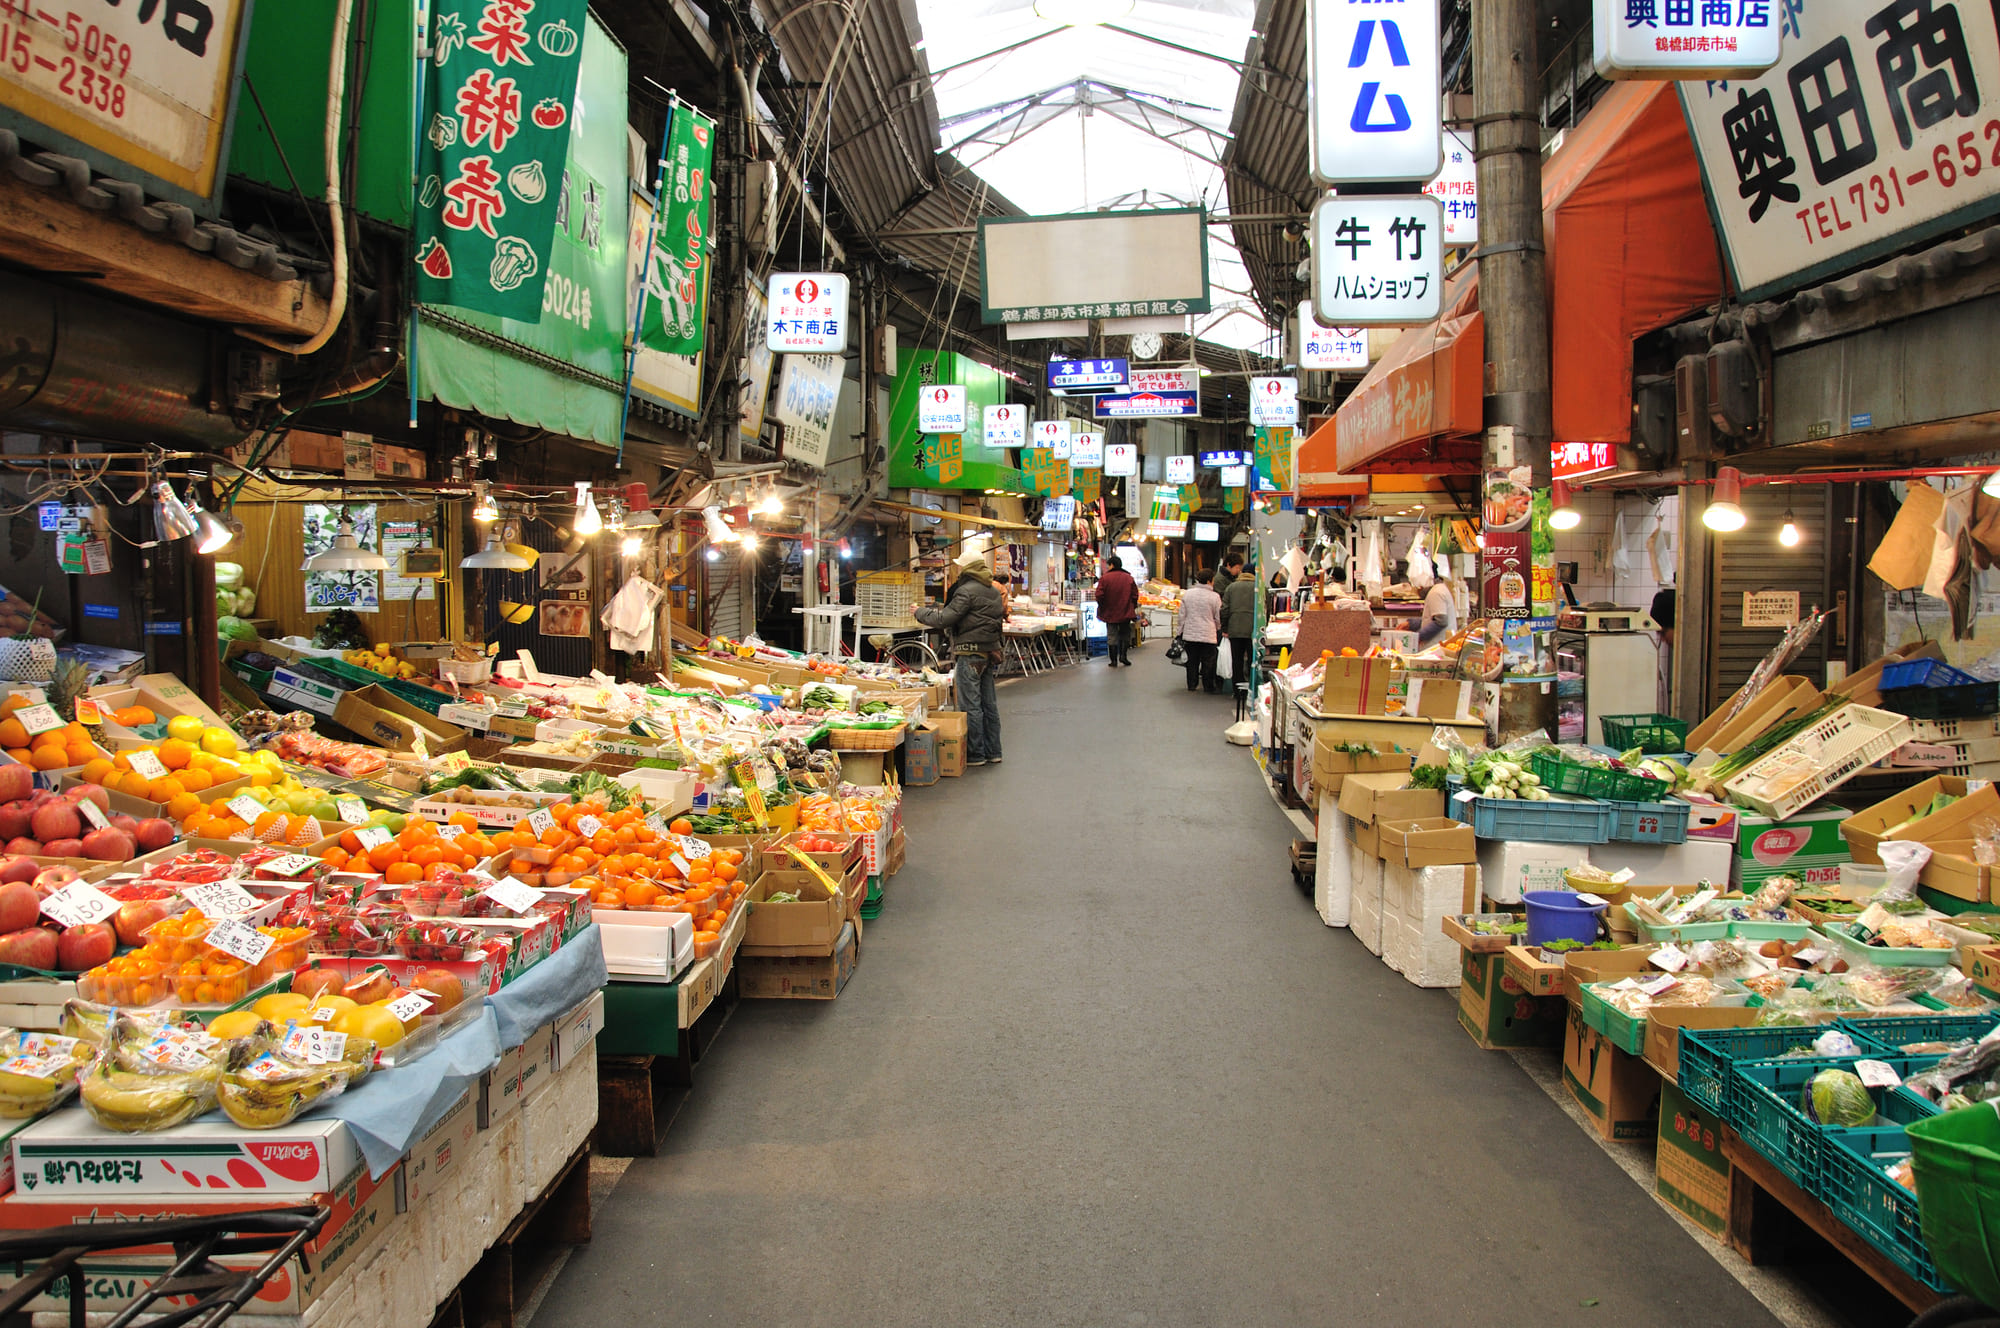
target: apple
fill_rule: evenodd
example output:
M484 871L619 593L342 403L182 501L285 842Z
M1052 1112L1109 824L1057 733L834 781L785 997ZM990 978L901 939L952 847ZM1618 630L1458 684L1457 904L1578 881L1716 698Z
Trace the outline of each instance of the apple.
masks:
M109 961L116 951L117 939L114 928L109 923L92 923L65 929L58 939L58 967L64 971L79 971L92 968Z
M13 837L0 847L0 851L9 855L38 857L44 855L43 845L36 839L24 837Z
M92 784L77 784L65 789L61 795L61 800L73 804L86 800L94 802L101 810L110 811L109 791L100 785Z
M0 804L0 835L11 838L28 836L31 831L32 805L23 799Z
M91 830L80 841L81 856L101 861L126 862L132 860L135 848L133 836L122 830L113 828Z
M295 972L291 985L291 992L314 998L326 993L338 994L345 981L344 976L336 971L315 965L301 968Z
M31 857L23 856L0 858L0 883L9 882L32 882L35 876L44 868Z
M59 801L58 795L53 791L46 789L38 789L27 799L30 811L51 802Z
M47 928L34 926L0 935L0 963L12 964L40 970L55 970L58 958L58 939L55 932Z
M429 993L434 1011L443 1014L463 1003L465 995L463 984L459 977L447 970L433 968L420 971L414 977L411 984L414 989Z
M29 798L34 790L33 769L26 765L10 761L0 765L0 801L10 801Z
M138 946L144 943L144 933L147 928L173 914L168 901L163 899L126 902L113 917L113 925L121 943L130 946ZM4 886L0 886L0 904L5 904Z
M35 925L39 917L41 897L30 884L17 880L0 883L0 933L18 931Z
M55 866L40 870L32 883L38 895L43 898L80 878L80 873L74 869L66 866Z
M71 858L81 858L85 856L83 849L83 841L78 838L68 838L49 842L44 845L44 856Z
M43 804L34 811L31 822L34 837L46 844L52 841L77 839L82 831L82 820L73 803L58 800Z
M138 819L128 814L120 812L113 812L108 818L111 827L136 835Z
M342 988L341 994L361 1005L372 1004L389 998L395 987L385 970L378 968L371 968Z
M178 837L178 828L172 821L162 818L147 818L138 821L131 829L137 849L141 852L149 852L171 845Z

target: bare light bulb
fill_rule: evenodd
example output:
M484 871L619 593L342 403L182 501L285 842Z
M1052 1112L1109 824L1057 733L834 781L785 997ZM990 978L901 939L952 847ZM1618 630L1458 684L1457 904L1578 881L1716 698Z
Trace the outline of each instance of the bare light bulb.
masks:
M1791 514L1788 512L1778 535L1778 541L1783 546L1789 548L1798 546L1803 538Z
M635 557L639 555L643 547L643 539L636 534L627 533L621 541L621 554L626 557Z
M573 524L574 533L585 538L595 536L603 529L603 521L590 490L589 482L577 482L576 487L578 496Z

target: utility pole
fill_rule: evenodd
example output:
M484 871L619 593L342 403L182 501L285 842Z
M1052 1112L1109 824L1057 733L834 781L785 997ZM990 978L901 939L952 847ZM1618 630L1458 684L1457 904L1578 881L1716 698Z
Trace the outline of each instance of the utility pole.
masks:
M1529 465L1538 494L1536 527L1544 523L1552 464L1550 334L1541 192L1541 140L1537 11L1534 0L1477 0L1472 4L1476 167L1480 207L1479 292L1484 328L1484 471ZM1533 663L1525 670L1534 682L1500 685L1498 715L1488 725L1500 742L1541 727L1556 736L1553 635L1546 629L1532 632ZM1553 550L1534 558L1549 571L1531 580L1549 597L1532 611L1554 615Z

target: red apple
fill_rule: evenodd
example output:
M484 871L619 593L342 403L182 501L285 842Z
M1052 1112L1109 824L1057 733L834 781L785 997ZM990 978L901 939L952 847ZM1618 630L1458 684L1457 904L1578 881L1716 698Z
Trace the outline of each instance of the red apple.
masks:
M0 882L32 882L43 867L31 857L17 856L0 860Z
M113 827L89 831L79 843L80 855L100 861L127 862L134 856L134 838L125 831Z
M465 993L463 984L459 977L446 970L433 968L420 971L414 977L411 984L413 989L425 991L431 994L435 1012L442 1013L449 1011L463 1002Z
M172 910L165 899L126 902L114 916L113 922L120 942L133 947L144 943L143 932L155 923L171 915ZM4 901L4 887L0 885L0 902Z
M345 981L343 974L317 965L311 965L297 970L293 976L290 989L293 993L313 998L330 992L338 995Z
M109 791L100 785L92 784L79 784L70 786L61 793L61 800L72 804L86 800L95 802L101 810L109 811Z
M4 846L0 846L0 851L10 855L43 856L45 847L38 840L24 837L16 837L7 841Z
M395 988L386 971L380 968L372 968L344 986L342 994L360 1004L366 1005L387 999Z
M82 833L82 820L73 803L57 800L44 804L35 810L31 824L34 837L46 844L52 841L75 839Z
M0 883L0 933L11 932L34 926L38 920L41 897L30 884L16 880Z
M35 926L0 935L0 963L12 964L40 970L54 970L58 961L58 939L55 931Z
M108 818L111 827L136 835L138 823L138 818L122 812L112 812Z
M69 838L60 840L51 841L44 845L44 856L64 858L81 858L85 856L81 838Z
M11 760L0 764L0 801L9 801L28 798L34 791L33 769L29 766Z
M115 930L109 923L93 923L64 929L58 941L57 966L64 971L79 971L95 967L110 960L116 950L117 942Z
M58 795L53 791L46 789L37 789L28 800L30 811L50 802L59 801Z
M39 871L32 884L38 895L45 898L50 894L68 884L80 879L80 873L74 869L66 866L53 866Z
M162 818L147 818L139 821L131 828L138 852L149 852L171 845L178 837L178 828L173 821Z
M31 832L32 804L23 799L0 804L0 834L9 839L28 836Z

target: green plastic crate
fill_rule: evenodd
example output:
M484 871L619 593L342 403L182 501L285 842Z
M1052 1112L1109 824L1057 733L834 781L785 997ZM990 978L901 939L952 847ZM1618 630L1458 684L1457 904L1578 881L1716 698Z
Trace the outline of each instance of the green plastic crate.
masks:
M1663 714L1642 714L1598 717L1606 746L1626 752L1635 747L1648 754L1677 754L1685 751L1686 736L1689 728L1688 722Z
M1611 801L1644 802L1658 801L1663 795L1672 791L1672 786L1665 781L1611 769L1570 762L1541 752L1531 757L1531 770L1550 791Z
M1925 1237L1919 1196L1888 1177L1884 1166L1912 1151L1904 1127L1894 1125L1826 1131L1821 1174L1824 1200L1839 1218L1919 1282L1939 1292L1951 1289L1932 1260Z
M1940 1057L1875 1056L1871 1057L1811 1057L1735 1062L1732 1084L1732 1128L1810 1195L1824 1199L1822 1173L1826 1136L1832 1131L1812 1120L1798 1105L1804 1087L1816 1074L1825 1069L1852 1069L1861 1058L1882 1061L1904 1078L1920 1069L1935 1065ZM1879 1113L1886 1113L1892 1121L1917 1115L1924 1104L1896 1087L1869 1089Z
M1643 1054L1646 1031L1646 1020L1633 1017L1612 1005L1597 993L1596 987L1609 984L1586 984L1581 989L1582 1015L1586 1026L1602 1034L1618 1048L1635 1055Z
M1850 1017L1837 1020L1836 1026L1852 1034L1865 1051L1878 1051L1899 1055L1904 1044L1917 1042L1977 1040L2000 1025L2000 1015L1982 1014L1941 1014L1937 1016L1860 1018Z
M1922 1234L1936 1269L1945 1281L1988 1305L2000 1304L2000 1113L1976 1109L1944 1113L1906 1126L1905 1134L1911 1146L1918 1189Z
M1726 1120L1731 1116L1728 1100L1734 1062L1777 1058L1798 1047L1810 1046L1825 1029L1823 1025L1806 1027L1744 1027L1705 1029L1682 1027L1679 1039L1678 1086L1692 1101Z

